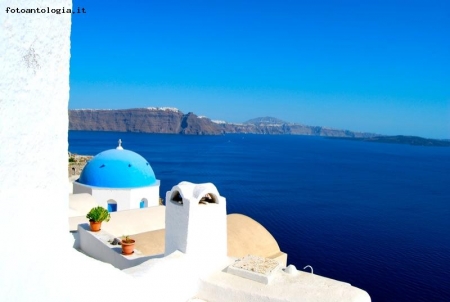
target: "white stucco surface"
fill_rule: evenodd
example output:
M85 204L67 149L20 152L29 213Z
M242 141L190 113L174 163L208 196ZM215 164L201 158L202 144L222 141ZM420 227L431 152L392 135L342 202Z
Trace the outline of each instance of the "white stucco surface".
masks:
M160 192L159 193L160 187L160 182L158 179L156 184L151 186L140 188L136 188L131 190L130 193L130 203L129 207L130 209L139 208L140 206L140 201L145 198L147 201L148 207L158 206L159 204Z
M337 302L341 301L350 302L371 302L370 296L364 291L349 284L312 274L299 271L298 274L292 275L285 272L280 269L275 273L271 282L267 285L248 279L240 277L221 271L217 271L205 277L200 279L198 291L196 297L207 301L224 302L232 301L237 302L256 302L260 301L283 302L289 301L294 302Z
M211 183L195 184L188 182L182 182L174 187L166 195L166 222L165 245L165 254L170 254L175 251L178 250L189 255L196 255L205 259L212 256L218 258L227 256L227 229L226 206L226 199L220 195L215 186ZM215 203L200 204L199 202L207 193L215 199ZM174 195L178 192L182 198L182 203L173 201Z
M136 266L152 258L156 258L153 256L144 256L139 250L135 248L133 254L125 256L121 254L123 248L119 245L112 245L111 243L116 236L113 235L103 230L103 229L98 232L91 232L90 229L89 224L80 224L78 227L78 237L79 243L76 244L86 255L106 263L108 263L121 270L124 269Z
M48 216L48 208L52 208L54 213L67 213L67 174L63 178L63 170L67 169L67 126L68 120L67 111L69 95L69 72L71 16L64 16L53 14L6 14L6 7L66 6L71 8L71 1L13 1L1 0L0 5L1 14L0 25L0 125L0 199L6 208L1 211L0 223L7 225L7 229L27 231L21 225L23 221L33 225L39 220L41 227L31 232L48 232L48 236L65 237L64 231L51 226L55 223L64 224L65 216L57 215L51 220L41 221L39 213ZM17 219L19 211L22 219ZM59 204L53 201L59 198Z
M110 265L86 257L72 248L72 237L67 231L67 207L68 203L67 176L69 73L71 14L9 14L5 12L7 7L24 8L49 7L53 8L72 7L71 0L0 0L0 195L2 210L0 214L0 226L11 247L2 250L0 261L0 292L2 301L85 301L87 296L94 300L103 300L106 294L97 287L135 289L131 279ZM124 298L124 293L118 290L110 300L119 301ZM94 272L101 285L91 282L89 277ZM43 246L44 242L52 242L49 250ZM77 285L73 286L73 280L77 280Z
M225 258L221 261L215 263L206 264L203 262L198 262L197 259L177 251L163 258L150 260L138 266L123 270L127 274L134 277L136 284L148 288L150 283L155 288L155 296L161 298L153 301L186 301L198 296L198 283L201 278L209 275L213 272L222 270L233 261L233 259ZM206 301L213 302L215 299Z
M107 204L109 200L114 200L117 204L117 211L120 211L140 208L140 203L142 199L146 198L148 207L157 206L159 205L159 189L160 183L158 179L156 184L151 186L136 188L115 189L107 188L94 187L74 182L73 185L73 194L83 193L87 193L92 195L100 206L107 208Z

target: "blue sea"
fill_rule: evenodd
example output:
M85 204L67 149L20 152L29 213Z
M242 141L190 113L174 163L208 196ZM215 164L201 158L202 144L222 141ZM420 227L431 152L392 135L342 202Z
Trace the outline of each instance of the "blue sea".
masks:
M147 159L161 183L161 197L165 198L165 192L181 181L214 183L222 196L227 197L227 213L243 213L260 222L276 239L282 251L288 253L288 264L293 264L299 269L311 264L316 274L350 283L367 291L374 301L450 301L450 147L426 147L299 136L241 135L204 136L161 135L133 133L69 131L69 151L78 154L94 155L102 151L116 147L118 139L122 139L124 148L137 152Z

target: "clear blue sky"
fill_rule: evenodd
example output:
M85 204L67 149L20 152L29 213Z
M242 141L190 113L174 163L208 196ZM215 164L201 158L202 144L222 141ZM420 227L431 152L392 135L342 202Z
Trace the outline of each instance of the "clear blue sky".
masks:
M84 7L87 14L76 14L72 17L70 89L70 108L131 108L157 106L177 107L185 113L189 112L231 122L242 122L255 117L272 116L291 122L386 134L416 135L433 138L450 138L450 0L436 1L261 1L86 1L74 0L73 7Z

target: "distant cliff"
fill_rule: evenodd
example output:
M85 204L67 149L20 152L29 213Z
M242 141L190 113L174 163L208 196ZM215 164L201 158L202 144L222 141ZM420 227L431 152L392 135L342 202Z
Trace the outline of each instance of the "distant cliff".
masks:
M302 135L336 137L359 138L366 138L375 136L377 134L358 132L350 131L317 126L310 126L286 122L272 117L262 117L258 118L252 119L242 124L221 124L224 133L242 133L265 134L279 134Z
M228 123L221 121L213 121L205 117L200 117L191 112L186 114L175 108L152 108L127 109L113 110L82 109L78 110L69 110L69 130L101 131L134 132L177 134L204 135L215 135L231 133L247 134L269 134L273 135L280 134L303 135L356 138L366 138L375 136L375 134L350 131L290 123L271 117L266 117L253 119L241 124Z
M134 132L156 133L177 134L191 134L200 135L205 134L216 135L222 133L221 129L209 119L199 117L192 113L183 114L182 112L174 108L143 108L139 109L107 110L93 110L89 109L75 110L69 110L69 130L101 131Z

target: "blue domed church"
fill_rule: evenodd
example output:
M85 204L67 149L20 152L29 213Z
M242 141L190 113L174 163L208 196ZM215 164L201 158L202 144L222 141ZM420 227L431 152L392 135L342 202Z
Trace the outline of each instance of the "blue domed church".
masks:
M84 193L91 194L96 200L99 205L105 207L111 212L155 206L159 206L159 193L160 181L156 179L154 172L147 160L140 155L132 151L123 149L120 139L119 144L117 148L104 151L98 154L86 164L78 180L73 183L73 194Z

